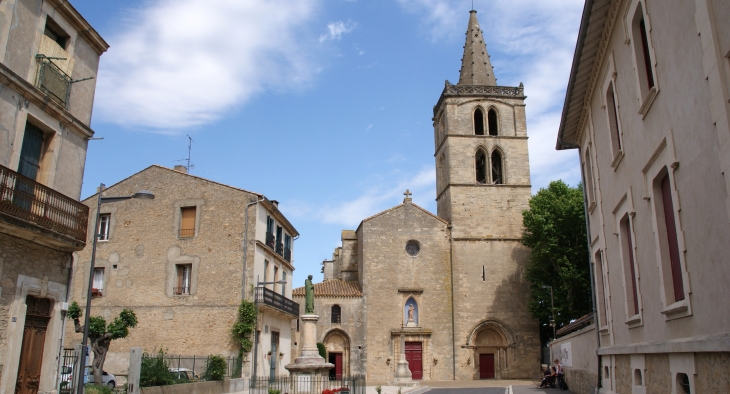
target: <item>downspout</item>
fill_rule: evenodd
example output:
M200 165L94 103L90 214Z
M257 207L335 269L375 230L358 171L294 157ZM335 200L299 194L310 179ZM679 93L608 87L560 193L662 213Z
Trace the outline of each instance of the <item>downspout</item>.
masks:
M451 312L452 334L452 376L453 380L456 380L456 352L455 329L455 319L454 290L453 267L453 248L452 227L450 223L448 226L449 230L450 248L450 269L451 291Z
M254 205L265 200L265 197L262 195L260 200L256 200L247 204L245 208L245 215L244 234L243 257L243 263L242 286L242 300L246 299L245 298L246 286L247 261L247 257L248 241L247 237L248 227L248 208L252 205Z
M67 311L62 311L62 322L61 333L62 335L60 339L58 354L57 371L57 377L56 382L61 376L61 372L62 364L64 360L63 353L63 344L65 339L65 335L66 315ZM73 274L73 253L70 253L69 264L69 268L67 280L66 292L64 300L65 303L68 303L70 294L72 276Z
M600 390L602 382L601 379L601 372L602 368L600 355L598 355L598 350L600 347L600 339L599 324L597 305L596 290L594 266L591 262L593 257L591 251L591 246L590 225L588 213L588 207L587 194L584 188L584 211L587 241L589 269L591 277L590 283L591 283L593 317L596 335L596 353L598 369L596 388L596 394ZM579 165L581 162L582 157L580 147L560 141L562 143L567 147L578 149L579 157ZM581 179L585 180L584 168L582 164L580 166L581 172Z

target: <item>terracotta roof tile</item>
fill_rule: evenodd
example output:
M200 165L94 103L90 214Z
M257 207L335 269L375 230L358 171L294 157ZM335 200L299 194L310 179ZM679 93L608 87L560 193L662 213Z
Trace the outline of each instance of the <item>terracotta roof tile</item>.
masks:
M333 279L323 282L314 284L314 293L315 297L362 297L362 291L360 290L358 282L348 282L337 279ZM292 297L305 297L305 287L300 287L292 290Z

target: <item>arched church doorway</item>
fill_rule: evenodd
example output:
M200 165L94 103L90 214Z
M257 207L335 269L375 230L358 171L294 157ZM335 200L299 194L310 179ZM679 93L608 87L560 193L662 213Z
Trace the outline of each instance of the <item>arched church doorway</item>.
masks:
M473 343L475 366L474 374L475 379L499 379L508 378L508 367L507 363L509 342L503 329L497 325L487 323L478 328L475 333Z
M330 380L341 380L343 376L349 376L350 361L350 343L349 336L342 330L335 329L327 333L323 342L327 352L328 362L333 364L336 366L330 370L329 376Z

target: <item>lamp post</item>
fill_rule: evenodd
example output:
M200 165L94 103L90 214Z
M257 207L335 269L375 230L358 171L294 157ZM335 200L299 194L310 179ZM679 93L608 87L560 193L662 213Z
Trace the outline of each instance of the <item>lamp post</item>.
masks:
M258 303L256 299L258 290L254 294L254 301L256 309L256 320L254 336L254 351L253 376L254 382L256 379L257 372L258 348L259 331L258 328ZM262 285L275 284L286 284L287 282L283 279L278 281L270 282L259 282L259 277L257 274L257 280L256 289L260 288Z
M555 313L553 297L553 287L548 285L543 285L542 288L545 289L550 289L551 299L551 303L552 317L549 322L549 324L553 329L553 340L557 339L556 338L556 330Z
M146 190L142 190L130 196L110 197L103 197L102 195L105 185L101 182L98 193L96 216L93 232L92 251L89 272L89 279L87 293L87 299L84 318L84 327L82 341L82 351L81 360L78 364L81 366L80 371L77 371L78 376L77 387L77 394L84 394L84 374L86 366L86 359L88 352L88 348L87 344L89 329L89 323L94 272L97 243L100 234L98 233L100 220L100 210L101 204L108 202L116 202L135 198L142 199L154 199L155 197L151 191Z

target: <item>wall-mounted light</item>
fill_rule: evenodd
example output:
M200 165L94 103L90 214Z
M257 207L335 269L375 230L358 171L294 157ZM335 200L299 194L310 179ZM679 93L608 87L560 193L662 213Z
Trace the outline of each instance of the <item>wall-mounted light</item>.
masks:
M433 359L433 364L436 365L438 364L438 359L436 358Z
M386 364L389 365L390 365L391 360L389 357L386 361Z

